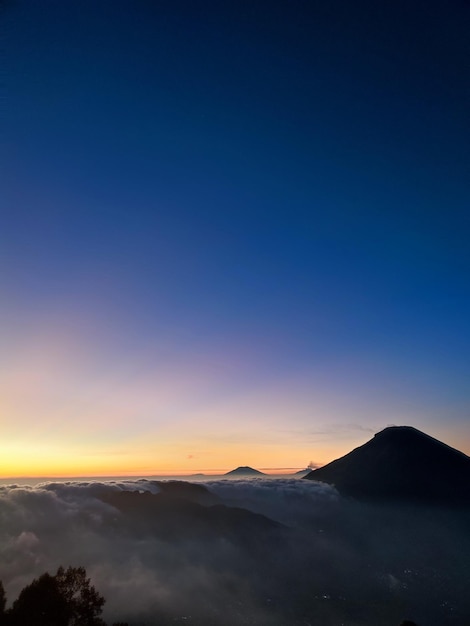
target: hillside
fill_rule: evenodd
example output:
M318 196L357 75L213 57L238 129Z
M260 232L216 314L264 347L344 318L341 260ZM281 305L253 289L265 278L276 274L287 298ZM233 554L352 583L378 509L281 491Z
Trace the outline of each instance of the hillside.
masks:
M308 474L304 479L321 481L334 485L340 493L362 499L408 500L432 503L445 503L455 505L470 505L470 457L412 427L406 426L394 426L377 433L371 440L342 457Z

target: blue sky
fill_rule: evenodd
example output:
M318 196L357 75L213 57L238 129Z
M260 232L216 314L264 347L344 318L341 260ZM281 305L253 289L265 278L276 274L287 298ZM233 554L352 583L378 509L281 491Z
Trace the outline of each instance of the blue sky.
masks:
M5 27L3 207L0 240L1 338L5 427L12 449L67 450L78 459L91 446L107 468L114 467L118 448L131 458L149 440L148 465L190 468L188 456L206 468L225 455L209 451L226 446L225 459L256 464L299 464L345 451L388 423L410 423L469 452L469 176L469 5L465 2L235 2L36 2L17 0L2 8ZM23 439L34 423L34 442ZM154 389L171 389L163 401Z

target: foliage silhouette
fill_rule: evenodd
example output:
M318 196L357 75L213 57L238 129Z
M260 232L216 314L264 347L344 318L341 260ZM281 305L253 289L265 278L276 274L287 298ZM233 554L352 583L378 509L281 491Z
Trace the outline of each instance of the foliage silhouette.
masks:
M5 614L6 600L6 596L4 588L2 581L0 581L0 625L6 624L5 623L6 618Z
M82 567L69 567L65 569L60 566L55 575L51 575L46 572L22 590L10 609L6 610L6 597L2 581L0 581L0 626L107 626L100 616L106 599L90 584L90 580L86 575L86 570ZM414 621L404 620L399 626L417 626ZM114 622L111 626L129 626L128 622Z
M100 618L105 600L90 583L90 579L86 575L86 570L82 567L70 567L66 569L59 567L56 574L52 575L46 572L22 590L10 609L5 611L6 598L2 583L0 581L0 624L7 626L106 626L105 622Z
M4 589L3 584L0 580L0 615L4 613L5 612L6 600L5 590Z

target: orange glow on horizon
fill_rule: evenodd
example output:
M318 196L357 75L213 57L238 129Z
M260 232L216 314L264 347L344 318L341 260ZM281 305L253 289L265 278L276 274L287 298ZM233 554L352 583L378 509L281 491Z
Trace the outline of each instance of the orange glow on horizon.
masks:
M59 442L44 444L43 442L17 441L0 445L0 477L4 479L18 477L47 478L134 476L188 476L200 473L207 475L220 475L237 467L247 465L266 474L293 473L299 469L304 469L310 460L307 450L283 450L278 446L250 446L236 445L223 448L216 446L212 449L208 447L201 453L183 456L175 443L169 444L170 451L158 453L143 447L141 442L136 442L135 453L124 452L89 450L70 445L66 447ZM323 450L322 462L327 462L333 458L330 450Z
M289 474L306 467L310 461L320 466L340 457L369 440L372 435L365 433L333 442L327 441L316 445L308 441L303 442L295 441L288 442L274 441L247 444L247 438L237 441L223 443L206 440L200 435L179 440L175 433L167 434L166 438L136 436L132 440L106 443L86 440L73 442L64 438L46 439L40 437L5 439L0 445L0 478L58 478L131 476L190 476L195 474L220 475L240 466L249 466L266 474ZM443 441L465 452L468 446L456 446L444 431L435 435Z
M350 382L330 380L317 371L289 372L269 380L256 376L263 368L262 359L255 359L251 346L230 346L227 350L205 345L202 358L197 348L159 361L161 345L148 345L132 354L109 347L106 340L95 341L83 331L71 336L67 329L38 323L38 327L16 339L14 350L0 354L0 364L3 374L0 384L2 439L0 443L0 478L41 477L182 476L200 473L220 475L239 466L248 466L269 473L276 473L275 468L305 468L311 461L320 466L340 457L366 442L389 423L412 425L464 453L470 454L470 435L465 421L445 422L439 411L430 415L427 407L410 410L406 405L366 386L359 390Z

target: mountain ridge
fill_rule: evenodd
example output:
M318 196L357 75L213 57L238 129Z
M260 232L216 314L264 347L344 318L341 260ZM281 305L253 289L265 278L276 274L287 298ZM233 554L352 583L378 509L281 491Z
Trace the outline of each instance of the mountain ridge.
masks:
M224 476L238 476L242 477L257 476L264 476L264 473L248 466L240 466L224 474Z
M376 500L403 500L419 502L459 505L470 505L470 457L459 451L411 426L391 426L375 434L372 439L340 458L309 473L304 479L329 483L335 486L341 494L361 499Z

